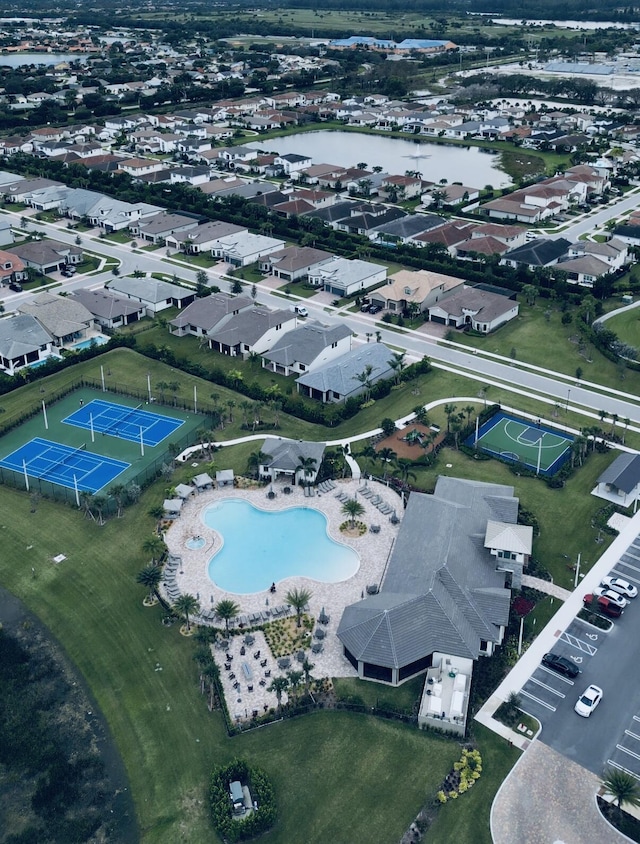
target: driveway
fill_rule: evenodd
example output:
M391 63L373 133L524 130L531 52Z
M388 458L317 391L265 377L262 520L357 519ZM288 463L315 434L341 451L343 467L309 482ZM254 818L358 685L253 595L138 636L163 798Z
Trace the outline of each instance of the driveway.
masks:
M630 840L616 832L602 817L596 805L595 795L599 787L598 777L540 742L535 741L521 758L501 787L493 803L491 814L491 830L494 844L614 844Z

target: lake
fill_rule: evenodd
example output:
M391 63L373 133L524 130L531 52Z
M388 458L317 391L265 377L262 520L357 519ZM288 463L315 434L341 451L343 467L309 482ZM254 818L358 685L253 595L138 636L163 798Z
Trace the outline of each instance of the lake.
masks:
M418 170L424 179L435 182L445 179L449 182L461 182L466 185L481 188L488 184L497 187L505 187L511 184L509 177L499 167L499 154L479 147L467 147L414 141L353 132L322 130L283 137L248 143L248 147L282 154L297 153L310 156L314 164L328 163L346 167L354 166L360 162L367 162L368 167L381 166L384 172L401 176L408 170Z
M16 68L28 65L45 66L52 66L63 62L86 61L88 55L73 53L66 54L58 53L12 53L10 54L0 54L0 66L7 66L12 68Z

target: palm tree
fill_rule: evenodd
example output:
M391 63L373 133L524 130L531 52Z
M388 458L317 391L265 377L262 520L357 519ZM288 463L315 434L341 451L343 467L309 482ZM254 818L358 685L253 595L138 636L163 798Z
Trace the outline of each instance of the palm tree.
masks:
M631 420L628 418L624 418L623 422L625 427L624 430L622 437L622 444L624 445L626 433Z
M144 586L149 590L148 597L149 602L153 602L155 599L157 589L162 578L162 571L157 565L149 564L142 569L138 574L136 579L138 583Z
M289 687L289 680L285 677L280 676L274 678L268 688L267 691L275 693L277 701L278 714L281 709L281 700L283 692Z
M285 596L285 601L295 609L297 622L296 627L301 628L301 621L302 613L312 597L312 592L308 589L296 587L288 591Z
M618 810L620 817L622 814L622 805L626 804L632 807L640 807L640 783L629 773L613 768L605 769L601 782L606 793L611 795Z
M301 663L301 668L303 672L305 680L305 690L308 695L309 693L310 682L312 681L311 672L314 669L315 665L309 662L306 656L302 664Z
M110 493L114 500L117 508L116 517L121 518L123 514L124 505L127 495L126 487L122 484L116 484L110 488Z
M299 670L291 670L287 672L287 676L292 693L292 697L297 697L296 691L304 675L304 672Z
M157 523L156 526L156 530L159 531L161 522L163 518L164 514L164 508L160 505L155 505L148 510L148 515L155 519Z
M303 479L303 485L309 485L309 480L315 469L316 459L312 457L308 457L300 456L298 465L295 470L296 474L301 471Z
M394 474L398 474L404 486L408 486L408 481L411 477L415 482L417 479L416 473L412 471L413 461L406 458L399 458L397 461L397 467Z
M80 502L80 506L83 511L85 518L90 518L95 521L95 517L93 511L93 494L86 492L81 492L79 498Z
M156 383L156 389L160 390L161 396L161 402L164 403L164 394L167 389L169 389L169 383L163 380Z
M355 523L355 518L364 514L365 510L364 506L355 498L352 498L345 501L342 506L342 514L349 517L352 527Z
M248 460L248 468L255 476L257 479L259 476L259 467L264 464L268 457L266 454L259 450L259 451L250 453Z
M185 618L187 631L191 631L190 620L190 615L192 616L198 613L200 609L200 604L197 598L190 594L186 593L179 596L173 606L176 611Z
M224 621L227 634L229 633L229 621L233 618L238 615L240 609L238 604L236 604L232 599L222 599L215 605L214 610L217 616Z
M451 428L451 424L452 418L457 408L456 405L450 404L444 404L444 410L447 420L447 433L450 433Z
M463 410L467 417L467 425L471 424L470 423L471 416L475 410L474 406L470 405L468 405L463 408Z
M158 535L152 535L145 540L142 547L145 552L151 554L151 564L156 565L162 558L166 550L165 542Z
M362 372L353 376L353 380L357 380L364 388L364 396L365 402L369 400L370 392L372 385L371 376L373 372L373 367L371 364L367 364Z
M383 478L386 479L390 465L395 463L397 459L397 453L388 447L379 450L378 454L378 458L384 465L383 474Z
M387 362L394 372L396 385L400 380L402 371L406 365L405 361L406 353L404 352L392 352L392 358Z

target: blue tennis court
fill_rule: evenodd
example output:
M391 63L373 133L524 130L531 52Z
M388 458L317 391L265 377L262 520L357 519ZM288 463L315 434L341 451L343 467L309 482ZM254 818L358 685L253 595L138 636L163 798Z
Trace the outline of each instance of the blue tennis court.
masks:
M184 424L182 420L166 416L142 409L143 405L134 408L106 401L96 399L81 407L62 421L66 423L89 431L92 427L95 432L135 442L140 442L151 447L156 446Z
M26 472L30 478L41 478L55 484L84 492L95 493L109 484L119 475L130 467L129 463L96 454L86 450L86 443L77 449L40 438L34 438L0 461L0 466L22 473Z

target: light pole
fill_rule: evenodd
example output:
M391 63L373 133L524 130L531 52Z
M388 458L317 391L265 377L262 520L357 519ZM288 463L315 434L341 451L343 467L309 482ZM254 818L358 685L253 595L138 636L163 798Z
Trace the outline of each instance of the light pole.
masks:
M569 388L567 394L566 411L568 412L569 403L570 397L570 390Z

